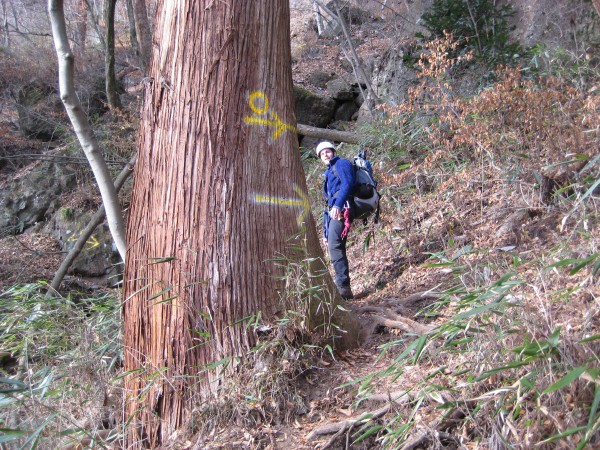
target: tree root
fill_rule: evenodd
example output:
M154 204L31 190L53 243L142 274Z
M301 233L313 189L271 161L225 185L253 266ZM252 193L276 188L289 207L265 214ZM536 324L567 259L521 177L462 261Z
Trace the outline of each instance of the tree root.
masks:
M404 391L387 395L383 394L375 395L367 399L371 401L382 402L384 401L388 403L379 409L360 414L358 417L352 418L335 423L331 423L315 429L306 438L312 440L319 436L333 434L335 435L320 449L323 450L331 446L336 439L345 432L350 431L353 427L384 416L391 408L393 404L402 404L410 400L408 393Z
M456 444L460 443L456 437L450 434L433 429L429 429L425 430L420 430L413 436L408 439L400 449L401 450L414 450L418 448L441 448L441 441L450 442ZM437 443L440 446L430 446L426 447L429 442Z
M440 298L443 295L437 292L427 291L415 293L403 298L391 298L386 300L386 306L391 307L397 306L406 307L410 307L417 303L421 302L420 301L429 299L436 300Z
M424 335L430 332L433 328L432 326L424 325L405 317L399 315L388 309L374 306L367 306L359 308L356 312L359 313L373 313L378 315L373 316L373 322L375 326L379 325L385 327L399 329L405 332L420 335Z

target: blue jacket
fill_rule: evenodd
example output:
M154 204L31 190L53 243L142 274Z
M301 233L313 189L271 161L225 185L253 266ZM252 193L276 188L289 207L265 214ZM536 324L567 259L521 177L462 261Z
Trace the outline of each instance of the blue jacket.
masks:
M324 195L327 200L328 207L336 206L342 210L348 200L355 183L355 177L353 165L349 160L336 156L331 159L328 167L324 174L325 179L323 186ZM332 171L334 165L337 175Z
M336 156L331 159L328 167L324 174L323 192L327 202L327 207L324 211L324 237L328 239L328 231L330 218L328 209L334 206L336 206L342 210L348 200L355 183L355 177L353 165L349 160ZM337 174L331 169L335 166Z

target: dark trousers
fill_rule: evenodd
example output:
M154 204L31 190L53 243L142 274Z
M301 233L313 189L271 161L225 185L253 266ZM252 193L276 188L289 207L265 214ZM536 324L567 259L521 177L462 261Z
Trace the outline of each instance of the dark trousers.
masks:
M346 238L342 239L340 236L344 228L343 221L330 219L328 227L328 247L329 253L335 272L335 282L337 286L350 286L349 267L346 252Z

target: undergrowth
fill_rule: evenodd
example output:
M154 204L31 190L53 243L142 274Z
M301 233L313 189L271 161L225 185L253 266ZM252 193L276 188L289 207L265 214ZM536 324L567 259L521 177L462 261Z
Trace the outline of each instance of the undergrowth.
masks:
M60 443L95 443L102 448L104 442L112 440L118 432L121 405L119 384L113 378L120 369L122 357L121 350L120 302L117 295L109 294L93 298L83 296L55 297L44 295L44 284L32 284L11 288L0 294L0 349L13 356L5 360L0 370L0 445L18 448L50 448ZM113 435L109 436L108 430L113 430Z
M359 381L357 406L385 385L402 390L408 400L395 406L396 413L367 423L352 433L355 443L375 434L383 448L401 448L417 441L426 448L440 448L445 445L479 445L483 448L583 448L600 444L600 358L598 312L600 258L598 231L598 188L600 180L597 152L599 146L600 98L590 86L599 79L597 68L570 72L562 70L532 77L527 69L502 67L494 74L497 81L472 98L462 98L455 93L447 73L459 61L451 35L432 41L422 57L420 84L410 91L410 101L400 106L383 105L385 127L393 137L380 140L381 145L389 141L388 154L404 149L404 155L393 159L404 165L411 148L417 148L406 171L382 174L389 197L403 204L401 221L409 251L430 255L419 270L446 274L438 301L423 308L416 316L435 326L432 332L422 336L406 336L381 346L382 356L392 361L386 369ZM418 177L424 177L426 188L418 189Z

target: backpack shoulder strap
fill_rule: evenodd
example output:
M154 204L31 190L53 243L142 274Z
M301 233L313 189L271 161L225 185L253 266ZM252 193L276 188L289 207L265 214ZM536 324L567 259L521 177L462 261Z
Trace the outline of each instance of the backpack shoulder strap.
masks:
M331 171L334 175L340 179L341 179L339 175L335 164L332 166L331 167Z

